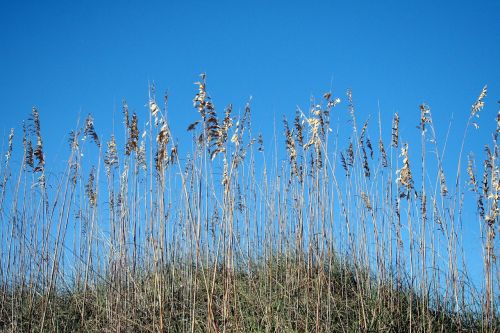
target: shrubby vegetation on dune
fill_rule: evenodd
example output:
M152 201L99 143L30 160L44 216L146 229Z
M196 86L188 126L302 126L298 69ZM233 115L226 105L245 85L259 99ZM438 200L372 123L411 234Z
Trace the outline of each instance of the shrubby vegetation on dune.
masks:
M497 118L497 128L477 166L472 154L465 163L464 143L484 106L487 90L485 86L472 106L456 161L456 175L446 172L429 105L419 106L421 143L401 142L399 114L395 114L390 128L391 141L383 141L381 120L373 126L369 121L358 122L351 91L344 97L327 93L306 112L298 110L294 119L283 119L283 136L266 145L263 136L252 132L250 102L239 117L234 116L231 104L217 114L202 74L193 103L200 119L186 128L193 137L192 145L175 143L166 114L166 102L163 108L150 87L149 115L130 114L127 104L123 102L124 144L120 144L120 135L100 136L90 115L70 133L66 169L55 178L45 160L41 121L36 107L23 127L21 148L14 147L14 130L10 134L0 171L1 262L0 329L6 332L416 332L492 332L500 330L500 268L496 258L498 247L500 180L498 136L500 129L500 111ZM471 283L464 255L462 215L464 206L477 208L477 218L483 242L483 287ZM341 107L349 113L351 129L347 141L334 132L332 111Z

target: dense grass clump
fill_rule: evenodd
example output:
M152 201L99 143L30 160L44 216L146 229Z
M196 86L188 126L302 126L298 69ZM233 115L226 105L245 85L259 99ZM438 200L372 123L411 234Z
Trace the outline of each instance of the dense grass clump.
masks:
M23 127L21 151L14 155L14 129L10 135L0 171L0 217L2 222L0 313L0 330L8 332L456 332L495 331L500 330L500 270L496 258L498 248L500 169L497 163L500 111L492 141L485 148L482 172L478 173L473 155L463 164L465 138L483 109L487 91L485 86L470 110L453 176L444 165L429 105L422 104L419 108L421 144L405 142L400 129L400 116L395 113L390 129L390 140L384 140L381 120L371 134L368 119L359 128L351 90L347 92L345 103L329 92L306 113L298 109L293 119L283 118L283 137L275 141L272 155L267 151L263 136L252 132L250 102L239 117L234 117L232 104L218 115L202 74L193 103L200 119L186 127L192 135L191 151L185 153L189 144L175 142L167 118L167 105L160 106L151 86L147 116L130 112L127 103L123 102L124 136L114 133L106 139L100 136L90 115L69 134L69 153L65 170L55 176L46 164L39 111L35 108ZM482 242L483 284L476 287L469 279L462 238L464 207L475 207ZM351 127L345 139L332 115L333 110L347 107Z

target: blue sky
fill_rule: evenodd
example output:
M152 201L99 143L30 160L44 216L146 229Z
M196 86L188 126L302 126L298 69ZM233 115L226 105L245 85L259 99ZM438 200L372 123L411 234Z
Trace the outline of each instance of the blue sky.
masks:
M263 2L249 1L109 2L77 1L63 2L2 2L0 13L0 88L0 111L3 116L1 130L5 131L25 118L33 105L39 106L45 131L50 131L54 140L64 136L79 114L94 113L98 129L108 125L114 108L118 109L124 97L137 112L146 111L147 81L155 81L159 92L169 89L171 126L182 130L197 116L190 104L196 88L193 84L200 72L208 73L209 90L220 108L231 102L240 110L252 95L254 116L262 119L294 112L297 105L307 109L311 95L318 97L331 88L339 96L352 87L359 114L375 114L379 102L384 120L398 110L412 129L418 120L418 105L423 102L429 103L436 121L448 122L452 114L461 121L484 84L489 84L489 104L494 106L500 87L499 44L500 37L499 4L495 1L421 1L409 3L402 1L311 1ZM262 131L269 131L264 121Z
M318 98L329 89L343 99L347 88L352 88L358 117L363 120L370 115L375 120L380 107L383 126L388 129L393 112L400 112L403 141L420 140L416 126L419 120L418 105L424 102L430 104L440 139L444 139L450 120L453 126L448 147L450 154L457 149L470 108L484 84L488 84L489 93L480 123L481 130L468 137L466 151L488 142L498 108L496 102L500 97L500 3L496 1L156 1L65 1L37 1L9 2L0 3L0 133L5 139L10 128L15 126L19 133L21 121L28 116L34 104L40 109L48 163L63 160L67 154L67 134L75 125L78 118L92 112L98 133L111 134L113 121L121 130L121 99L126 99L131 109L144 117L147 113L148 82L155 82L158 92L169 91L169 118L174 135L181 139L187 136L184 129L199 117L191 105L199 73L207 72L208 88L220 112L230 102L238 112L252 95L254 133L260 131L271 141L274 118L281 133L281 115L293 116L297 105L306 111L312 95Z

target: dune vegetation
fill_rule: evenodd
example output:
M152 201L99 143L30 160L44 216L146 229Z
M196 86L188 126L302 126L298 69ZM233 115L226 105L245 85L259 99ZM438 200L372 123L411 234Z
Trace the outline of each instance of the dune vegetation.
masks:
M454 171L443 167L443 143L438 141L430 107L423 103L407 121L417 123L422 141L406 143L400 129L400 115L394 114L392 124L358 118L351 90L339 97L330 92L311 103L310 109L280 120L274 140L252 131L252 106L250 101L237 116L231 105L218 110L207 91L205 74L200 77L193 102L199 121L185 125L193 141L177 143L168 120L168 96L157 98L154 86L150 87L147 112L131 113L125 101L122 108L123 128L108 138L101 136L91 114L70 132L65 170L54 170L47 164L39 110L34 107L20 134L12 130L6 141L0 167L1 262L0 331L9 332L491 332L500 331L500 265L495 259L498 252L500 177L498 134L500 130L500 115L484 115L498 122L491 139L473 155L463 150L465 140L476 131L476 118L482 113L488 88L484 87L464 118L465 131L455 143L461 145ZM481 285L472 284L464 255L463 231L479 227L483 267ZM344 112L350 119L347 137L339 135L334 112ZM476 219L463 226L463 207L472 207Z

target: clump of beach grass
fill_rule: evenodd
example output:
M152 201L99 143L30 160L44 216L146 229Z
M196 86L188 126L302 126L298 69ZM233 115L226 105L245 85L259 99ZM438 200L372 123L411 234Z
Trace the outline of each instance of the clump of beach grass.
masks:
M10 132L0 170L0 218L2 224L0 314L0 330L7 332L441 332L494 332L500 330L500 268L497 261L499 220L500 170L497 162L500 110L495 118L498 125L483 153L469 154L466 169L467 179L462 180L461 160L470 125L477 128L480 111L485 117L486 85L472 105L456 164L457 172L454 187L448 188L443 150L438 144L430 106L422 103L406 121L418 121L421 143L409 143L400 129L400 115L394 113L386 142L380 114L378 125L372 129L369 117L357 128L358 114L351 89L343 96L328 91L305 112L298 107L292 119L283 117L283 137L275 139L273 151L262 134L253 135L251 99L237 117L232 103L219 110L208 91L206 74L200 75L192 104L199 119L186 127L192 138L191 145L176 141L168 116L168 94L158 101L154 84L150 86L145 112L130 113L127 101L122 104L123 134L113 133L108 137L98 134L100 127L90 114L69 133L69 151L65 169L55 175L45 159L40 112L35 107L23 126L22 147L17 151L14 128ZM476 207L482 243L483 285L473 286L464 257L463 231L463 207ZM344 110L351 126L347 133L331 115ZM475 156L484 154L482 174L477 172Z

